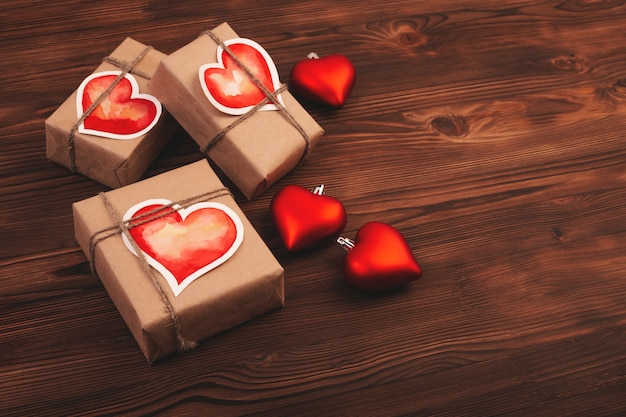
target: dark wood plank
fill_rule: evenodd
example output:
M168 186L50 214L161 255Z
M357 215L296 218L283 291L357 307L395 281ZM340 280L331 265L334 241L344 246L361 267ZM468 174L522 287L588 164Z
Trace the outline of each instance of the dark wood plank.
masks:
M626 284L623 277L626 266L626 34L626 6L623 1L405 1L281 2L117 1L99 2L6 0L0 11L0 240L0 404L3 415L267 415L486 416L621 415L626 413ZM107 188L46 160L43 122L110 51L129 35L168 54L225 20L243 36L258 40L271 54L284 81L293 65L309 52L346 54L357 68L357 84L346 106L337 111L306 104L326 133L308 160L253 201L246 201L224 174L214 167L285 269L287 305L206 341L198 349L149 366L74 238L71 204ZM267 209L273 194L288 183L311 187L321 184L344 203L350 216L344 235L351 238L366 221L383 220L399 228L425 271L422 280L385 296L368 296L348 287L342 277L343 250L333 244L308 253L292 254L283 249ZM196 144L181 130L151 166L146 177L202 159Z

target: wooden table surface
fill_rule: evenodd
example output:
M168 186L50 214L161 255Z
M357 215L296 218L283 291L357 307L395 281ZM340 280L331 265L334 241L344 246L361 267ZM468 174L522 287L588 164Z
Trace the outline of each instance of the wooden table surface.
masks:
M248 1L4 1L0 18L0 414L22 416L72 415L273 416L572 416L626 415L626 5L620 0L495 1ZM265 46L285 81L293 65L311 52L346 55L357 69L357 83L345 107L339 110L304 104L326 133L307 161L250 202L225 178L237 201L285 269L286 306L205 341L196 349L149 366L74 238L71 204L109 189L45 158L44 121L127 35L168 54L226 20L240 34ZM310 188L320 184L346 206L349 217L344 236L352 238L364 223L374 220L390 223L402 233L423 269L423 278L401 290L379 296L363 294L343 282L343 249L332 244L301 255L284 250L269 214L271 197L288 183ZM146 178L205 158L185 131L180 131L146 172Z

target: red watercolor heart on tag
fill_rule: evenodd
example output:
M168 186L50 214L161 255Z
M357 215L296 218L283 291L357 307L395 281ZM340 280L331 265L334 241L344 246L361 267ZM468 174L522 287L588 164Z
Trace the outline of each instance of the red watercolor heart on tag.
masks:
M95 135L115 139L131 139L139 137L147 133L158 121L162 112L162 105L154 96L140 93L137 81L131 74L126 74L120 80L78 127L80 133ZM90 75L82 82L77 91L76 105L77 109L77 117L80 118L91 106L114 82L122 71L105 71Z
M266 95L246 72L224 48L220 45L217 50L217 63L210 63L201 66L199 70L200 84L209 101L219 110L225 113L233 115L241 115L246 113L259 103L266 99ZM276 67L268 53L257 43L248 39L238 38L223 42L227 47L267 90L274 92L281 87ZM277 106L271 102L263 106L258 110L278 110ZM283 104L280 94L276 94L278 101Z
M197 203L185 209L166 200L148 200L134 206L126 212L123 220L127 222L131 236L146 257L148 263L163 275L169 284L175 296L179 295L191 282L227 261L239 247L243 239L243 226L239 217L228 207L220 203L208 202ZM137 254L127 237L122 235L126 245L136 256Z

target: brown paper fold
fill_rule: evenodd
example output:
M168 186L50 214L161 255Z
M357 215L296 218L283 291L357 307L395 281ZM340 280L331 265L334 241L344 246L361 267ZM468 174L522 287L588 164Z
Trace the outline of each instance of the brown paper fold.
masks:
M307 156L305 151L312 149L323 134L323 130L286 89L281 94L287 111L305 133L306 137L278 111L258 111L228 132L208 148L207 154L234 183L249 200L256 197L274 182L295 167ZM158 98L202 149L206 148L213 139L231 125L240 117L226 114L213 107L202 90L198 73L200 67L204 64L217 62L218 44L209 36L203 33L198 38L171 54L160 63L148 86L149 92ZM239 36L226 22L211 31L222 42Z
M194 345L207 338L276 308L284 305L284 278L283 269L206 161L203 160L104 194L106 199L121 215L137 203L150 199L162 198L177 202L188 200L188 205L201 201L209 201L200 196L220 190L219 196L210 200L227 205L239 216L244 226L244 238L242 244L229 260L194 281L176 297L163 277L155 269L156 283L145 273L140 258L131 253L124 243L119 232L98 242L93 253L93 265L104 286L130 329L147 360L151 362ZM108 235L100 232L110 229L116 223L100 195L73 204L73 208L76 239L89 258L91 253L90 240L95 236ZM186 346L181 346L180 335Z
M135 139L121 140L107 138L75 132L73 140L74 156L70 151L70 134L79 117L76 111L76 90L50 116L45 122L46 140L46 158L70 169L74 167L75 171L111 188L117 188L137 181L145 172L177 130L179 126L168 112L164 111L159 121L148 133ZM128 65L146 49L146 45L127 37L93 72L121 70L123 66ZM137 81L141 93L146 93L148 82L165 54L151 48L129 72ZM72 165L72 155L74 160Z

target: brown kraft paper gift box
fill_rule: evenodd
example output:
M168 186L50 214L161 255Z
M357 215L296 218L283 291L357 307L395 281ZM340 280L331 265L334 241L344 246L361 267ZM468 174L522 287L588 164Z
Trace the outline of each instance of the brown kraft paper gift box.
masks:
M252 111L244 116L228 114L219 110L206 96L200 81L199 70L204 64L216 64L219 44L239 37L226 22L211 31L203 33L193 41L174 52L161 62L148 86L148 90L158 98L188 133L231 180L248 199L256 197L274 182L303 161L322 135L324 131L286 89L284 85L269 93L279 92L284 104L284 111Z
M284 270L206 161L202 160L173 170L73 204L73 209L76 238L147 359L150 363L171 354L193 348L201 341L260 315L284 305ZM195 214L201 213L200 205L217 204L224 205L239 218L243 238L230 258L207 272L200 271L198 277L179 291L168 282L163 271L147 261L146 252L140 251L144 256L136 256L138 246L142 238L128 238L130 225L140 226L142 217L124 217L136 207L157 198L171 201L183 208L179 212L196 210ZM216 223L205 223L197 228L188 212L183 223L169 224L159 230L164 232L169 228L167 236L181 236L180 228L183 224L195 243L201 241L197 234L216 227ZM150 231L159 215L148 211L143 232ZM180 248L181 265L186 265L184 250ZM193 252L189 259L197 259L201 256ZM150 239L160 235L154 233ZM180 209L176 207L169 212Z
M46 142L46 154L47 158L75 172L79 173L111 188L116 188L138 181L180 126L164 108L157 122L147 131L134 138L126 139L103 137L97 134L82 133L77 129L80 123L76 100L79 88L55 110L45 122ZM108 71L126 71L136 80L140 95L148 94L146 86L161 60L165 58L165 54L127 37L96 69L92 75ZM81 116L86 117L92 113L84 112Z

